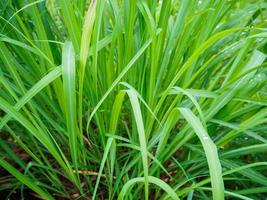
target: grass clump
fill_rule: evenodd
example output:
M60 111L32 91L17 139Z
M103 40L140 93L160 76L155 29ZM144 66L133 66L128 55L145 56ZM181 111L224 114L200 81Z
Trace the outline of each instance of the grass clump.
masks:
M267 55L267 3L263 0L234 1L216 0L79 0L20 0L0 2L0 142L0 192L6 198L81 199L236 199L260 199L265 197L267 192L266 164L267 136L267 87L266 59Z

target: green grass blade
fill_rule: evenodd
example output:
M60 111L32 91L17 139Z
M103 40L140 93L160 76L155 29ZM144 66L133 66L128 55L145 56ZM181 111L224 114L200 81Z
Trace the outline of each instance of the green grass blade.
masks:
M130 99L133 111L134 114L137 127L140 145L142 158L143 167L144 175L145 193L145 199L148 200L149 191L148 186L148 171L149 165L148 167L147 152L147 148L146 141L147 141L145 133L143 121L139 103L138 99L134 91L128 90L126 90L127 93Z
M99 170L97 179L94 190L92 200L94 200L96 196L96 194L100 180L104 167L108 154L110 150L111 144L112 146L113 138L109 138L106 145L102 160L100 165L100 169Z
M71 42L65 42L63 47L62 60L62 70L63 84L63 88L65 100L65 107L67 126L69 137L69 142L71 154L74 164L76 171L78 168L78 151L79 151L77 139L78 136L77 131L77 126L76 119L77 115L76 110L76 86L75 88L76 82L76 72L75 55L73 47Z
M205 152L209 167L209 171L211 178L212 189L213 195L213 199L219 200L223 200L224 198L224 184L222 176L222 170L216 147L212 140L210 138L207 132L203 126L200 121L192 112L192 111L186 108L179 108L180 111L187 121L192 127L194 131L197 135L201 142Z
M179 200L179 198L173 189L166 183L160 179L156 178L157 177L148 176L148 180L149 182L154 184L158 186L162 189L166 191L171 198L175 200ZM118 200L123 200L126 194L132 186L134 184L138 182L145 182L145 178L143 177L139 177L132 179L127 182L123 187L118 197Z

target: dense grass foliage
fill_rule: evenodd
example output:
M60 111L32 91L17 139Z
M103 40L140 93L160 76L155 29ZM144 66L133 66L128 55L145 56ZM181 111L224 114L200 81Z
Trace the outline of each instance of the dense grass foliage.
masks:
M262 0L83 0L0 0L0 185L0 193L7 198L28 199L36 198L51 199L185 199L213 199L217 200L230 199L264 199L267 195L267 86L267 70L266 66L267 48L267 2Z

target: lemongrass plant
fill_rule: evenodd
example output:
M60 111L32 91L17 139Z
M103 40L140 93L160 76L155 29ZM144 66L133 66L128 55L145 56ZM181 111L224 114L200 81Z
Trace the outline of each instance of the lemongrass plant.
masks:
M0 194L1 198L29 199L34 198L49 199L188 199L212 199L216 200L231 199L264 199L267 194L267 136L267 86L266 58L267 54L267 3L263 0L48 0L10 0L0 2Z

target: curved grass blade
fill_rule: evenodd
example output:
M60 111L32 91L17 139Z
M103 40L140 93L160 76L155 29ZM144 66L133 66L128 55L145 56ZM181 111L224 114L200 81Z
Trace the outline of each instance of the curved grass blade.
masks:
M219 200L223 200L224 198L224 184L222 176L222 170L216 147L212 140L210 138L207 132L203 126L200 121L192 112L192 111L186 108L179 108L179 109L181 113L189 124L190 124L194 131L197 135L201 142L204 149L205 153L208 163L211 180L213 196L213 199Z
M137 96L135 92L131 90L126 90L127 93L129 97L132 107L133 112L135 117L139 139L141 151L143 167L144 175L145 193L145 199L148 200L149 191L148 186L148 169L147 150L146 137L144 127L141 111L139 102Z
M148 176L148 180L149 182L154 184L158 186L162 189L167 192L170 197L175 200L179 200L179 198L173 189L166 183L160 179L156 178L157 177ZM128 191L133 185L134 184L138 182L145 182L145 178L143 177L139 177L132 179L127 182L123 187L118 197L118 200L123 200L124 198L124 197Z

